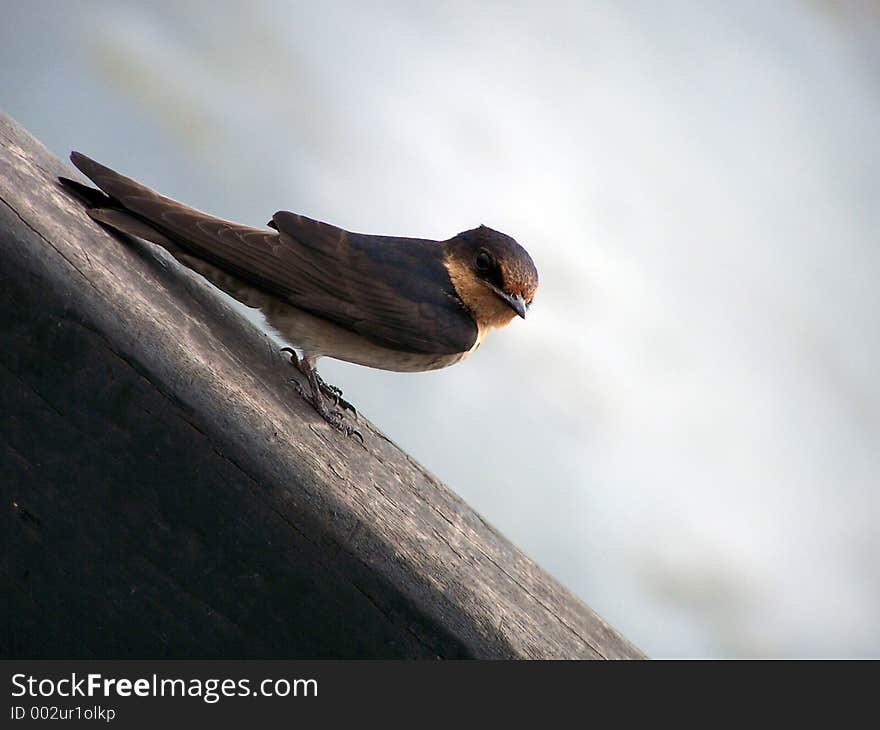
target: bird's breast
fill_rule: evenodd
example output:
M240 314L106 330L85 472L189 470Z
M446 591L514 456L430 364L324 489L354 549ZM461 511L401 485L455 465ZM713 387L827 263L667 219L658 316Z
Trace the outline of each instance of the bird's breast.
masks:
M457 353L427 353L402 351L384 347L353 331L288 304L276 297L260 308L268 323L288 342L308 355L329 357L373 368L398 372L418 372L440 369L459 362L477 347L478 341L472 349Z

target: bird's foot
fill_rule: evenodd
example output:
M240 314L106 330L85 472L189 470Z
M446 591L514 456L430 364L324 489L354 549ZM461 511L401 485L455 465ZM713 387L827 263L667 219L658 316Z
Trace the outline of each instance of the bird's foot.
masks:
M364 445L363 435L356 429L344 423L344 413L334 408L329 408L324 401L324 395L331 400L335 406L339 406L350 411L357 419L357 412L353 405L343 399L341 389L326 383L318 374L313 365L290 348L285 347L281 350L290 354L290 363L306 376L311 387L308 392L295 378L290 381L302 397L310 403L323 420L335 429L350 437L355 437Z
M349 402L343 398L343 392L339 387L328 384L320 376L316 374L321 392L331 400L333 401L334 406L339 407L350 412L357 421L358 415L356 408Z
M291 382L301 397L309 403L328 425L343 433L347 436L357 438L363 446L364 438L360 431L345 423L344 413L342 411L330 408L325 403L322 394L315 395L311 392L307 392L305 388L296 380L292 378Z
M310 377L310 372L313 372L322 393L333 402L334 407L340 407L345 410L350 412L357 421L358 415L356 408L350 402L343 398L343 391L338 387L327 383L314 369L309 367L301 357L291 347L282 347L281 351L289 354L291 364L308 377Z

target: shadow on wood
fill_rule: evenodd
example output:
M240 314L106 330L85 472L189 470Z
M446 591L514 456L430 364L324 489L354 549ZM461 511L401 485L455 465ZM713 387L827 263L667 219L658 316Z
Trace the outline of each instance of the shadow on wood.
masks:
M481 519L474 511L362 418L365 447L330 430L287 382L293 373L273 343L213 294L206 284L142 242L120 240L94 224L54 180L71 172L9 118L0 116L0 581L0 655L9 658L306 658L329 657L423 658L621 658L641 656L637 650Z

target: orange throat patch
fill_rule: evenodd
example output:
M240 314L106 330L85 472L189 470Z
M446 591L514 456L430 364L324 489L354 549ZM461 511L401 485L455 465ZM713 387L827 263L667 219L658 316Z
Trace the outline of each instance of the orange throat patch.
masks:
M447 255L444 263L457 294L473 316L478 328L478 334L474 349L481 343L485 336L491 328L501 328L509 324L512 319L517 316L510 306L498 297L493 291L480 281L469 267L464 263Z

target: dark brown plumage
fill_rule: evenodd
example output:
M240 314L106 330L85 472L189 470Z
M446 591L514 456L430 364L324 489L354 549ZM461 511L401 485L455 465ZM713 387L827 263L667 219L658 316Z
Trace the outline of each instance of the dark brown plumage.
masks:
M482 226L443 242L353 233L291 212L277 211L268 225L275 230L253 228L207 215L166 197L74 151L70 159L101 191L62 177L62 183L86 202L91 217L113 228L164 246L179 260L246 305L259 308L273 327L304 355L293 360L310 379L312 404L328 421L345 430L338 412L326 409L321 392L339 401L339 392L322 382L313 368L318 356L328 356L378 368L402 371L430 370L454 364L478 346L489 329L506 325L517 314L524 317L538 285L537 271L527 252L510 237Z

